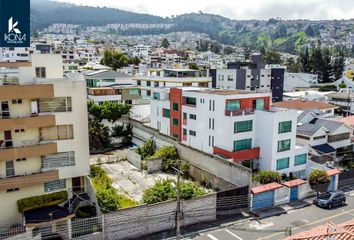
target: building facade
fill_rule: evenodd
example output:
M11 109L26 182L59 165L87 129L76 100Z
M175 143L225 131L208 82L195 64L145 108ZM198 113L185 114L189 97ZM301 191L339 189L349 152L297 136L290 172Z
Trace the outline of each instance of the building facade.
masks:
M23 63L1 63L2 73L9 69L13 81L9 82L3 73L0 82L0 99L1 103L0 116L0 198L2 203L0 207L0 222L13 223L21 222L23 216L18 210L16 201L20 199L61 191L68 191L69 198L74 191L85 191L85 178L89 173L89 158L88 143L86 91L84 80L72 80L63 78L61 59L59 55L39 54L31 56L31 62Z

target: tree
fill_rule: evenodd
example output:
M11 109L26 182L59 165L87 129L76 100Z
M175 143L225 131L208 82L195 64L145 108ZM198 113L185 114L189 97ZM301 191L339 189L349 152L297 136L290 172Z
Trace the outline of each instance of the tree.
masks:
M222 45L216 42L211 42L210 47L210 51L216 54L220 54L220 53L222 49Z
M130 144L133 136L132 130L132 126L131 124L127 124L119 125L117 124L113 126L111 132L111 137L116 138L122 138L122 143L125 144Z
M104 120L105 119L112 123L117 121L118 120L124 115L128 114L130 112L131 106L129 105L121 104L119 103L105 102L101 105L98 105L92 102L93 101L88 101L88 113L96 119L100 121Z
M274 49L268 49L265 54L264 56L263 54L263 62L266 64L280 64L282 63L280 54Z
M329 186L330 179L325 170L316 169L311 172L308 179L310 185L312 189L318 192L321 191L326 191L328 188L328 184Z
M298 61L296 63L292 57L290 58L289 58L286 64L287 68L287 71L293 73L300 72L300 65Z
M169 49L170 44L168 40L169 39L164 38L162 41L161 46L162 47L167 49L168 47Z
M234 48L230 47L231 46L227 46L223 49L223 53L226 55L229 55L234 53L235 52Z
M334 80L337 80L341 78L343 74L345 62L344 56L344 52L342 51L340 51L339 56L336 57L333 62Z
M105 50L104 53L104 55L101 61L101 64L111 67L114 70L116 70L123 67L128 66L128 64L133 64L138 65L140 62L141 61L137 58L133 58L131 59L129 58L124 54L123 53L112 50Z
M106 148L111 146L111 142L112 140L109 133L109 129L108 127L103 125L100 121L92 117L89 117L89 144L90 148L93 149Z
M195 63L189 63L188 65L189 69L199 70L199 68L197 64Z
M315 32L312 26L310 25L308 25L305 31L306 35L309 37L314 37L315 36Z
M310 60L309 51L307 47L306 46L305 53L301 53L299 57L299 62L301 67L301 71L306 73L310 73L311 71Z

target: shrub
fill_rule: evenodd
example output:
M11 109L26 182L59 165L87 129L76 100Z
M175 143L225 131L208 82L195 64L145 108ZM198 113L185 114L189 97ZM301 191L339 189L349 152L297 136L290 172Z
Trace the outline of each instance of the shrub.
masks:
M258 176L255 177L254 180L262 184L266 184L274 182L279 182L281 181L281 177L279 173L278 172L270 171L260 171Z
M142 159L144 159L153 156L155 152L156 146L154 141L152 140L148 140L143 146L137 149L138 154L141 155Z
M176 181L169 179L167 180L161 180L156 182L155 185L149 188L144 191L143 200L144 203L151 204L165 201L169 200L176 199ZM205 191L197 184L192 182L182 182L180 187L181 189L180 195L181 199L188 199L199 196L205 195Z
M316 185L325 184L330 182L330 179L325 170L321 170L317 169L311 172L309 176L309 181L310 185Z
M322 85L319 87L319 91L336 91L337 89L337 87L333 84L324 84L326 85Z
M340 82L339 86L338 84L339 88L346 88L346 84L342 82L341 84Z
M57 205L66 201L68 197L67 192L65 191L60 191L62 192L57 192L43 195L30 197L18 200L17 201L18 210L22 213L29 210L32 210L45 207Z
M163 160L162 161L162 171L164 172L168 172L173 173L176 171L172 168L174 168L181 170L184 174L186 178L187 177L189 170L189 166L188 162L179 159L179 156L177 150L174 146L166 146L157 150L154 154L154 155L149 158L154 159L158 158Z

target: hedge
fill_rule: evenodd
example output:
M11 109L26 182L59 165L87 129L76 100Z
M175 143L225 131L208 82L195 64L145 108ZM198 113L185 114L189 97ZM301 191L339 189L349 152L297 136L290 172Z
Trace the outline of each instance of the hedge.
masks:
M17 202L18 210L22 213L26 211L31 210L37 209L45 207L57 205L64 202L68 199L68 196L66 191L60 191L62 192L57 192L43 195L30 197L18 200Z

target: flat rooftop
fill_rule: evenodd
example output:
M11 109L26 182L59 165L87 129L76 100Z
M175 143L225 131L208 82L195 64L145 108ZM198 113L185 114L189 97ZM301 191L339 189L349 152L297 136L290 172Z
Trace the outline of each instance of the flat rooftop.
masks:
M300 110L315 109L333 109L337 108L337 107L331 104L329 104L325 102L318 101L300 100L288 100L290 101L277 102L272 105L274 107L280 107L284 108Z
M251 91L244 90L228 89L212 89L205 88L201 89L189 89L184 91L191 92L204 93L218 95L227 95L248 94L267 94L265 93L258 93Z

